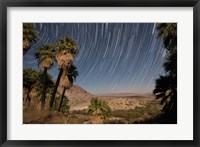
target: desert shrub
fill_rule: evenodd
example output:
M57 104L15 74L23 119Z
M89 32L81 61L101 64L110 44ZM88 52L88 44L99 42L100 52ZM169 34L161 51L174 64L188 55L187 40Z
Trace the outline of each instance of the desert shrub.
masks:
M141 115L141 113L137 111L134 110L136 109L130 109L128 110L116 110L113 112L113 116L116 117L124 118L125 120L129 121L133 119L139 118Z
M59 99L59 97L55 97L55 100L53 110L56 111L58 110L59 102L60 97Z
M91 116L97 116L101 118L102 119L104 119L110 117L112 114L111 108L109 107L105 100L104 100L97 98L93 98L92 97L91 102L87 110L88 114Z
M61 112L64 113L69 113L69 111L70 107L68 103L69 101L65 95L64 97L61 108Z
M161 113L160 108L159 108L153 104L148 104L148 105L141 107L135 107L135 109L123 110L117 110L113 111L113 116L116 117L122 118L129 122L130 123L134 123L136 121L146 120L152 118L153 118L159 114Z
M69 101L65 95L62 103L60 112L65 113L69 113L70 106L68 105L68 101ZM60 97L55 97L54 108L53 106L54 110L54 111L58 111L58 109L60 102Z

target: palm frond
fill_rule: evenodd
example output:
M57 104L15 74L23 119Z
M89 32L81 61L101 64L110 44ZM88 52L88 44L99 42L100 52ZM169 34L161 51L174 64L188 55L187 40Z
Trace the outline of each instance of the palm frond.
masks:
M45 44L47 45L43 45L39 48L37 48L34 54L36 59L38 59L38 63L41 67L46 68L44 67L48 68L52 67L55 59L54 56L53 48L55 47L49 44Z

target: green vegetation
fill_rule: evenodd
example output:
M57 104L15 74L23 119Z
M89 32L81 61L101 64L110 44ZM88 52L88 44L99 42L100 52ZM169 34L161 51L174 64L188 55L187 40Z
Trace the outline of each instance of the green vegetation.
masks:
M28 108L30 105L31 97L29 95L31 91L32 88L37 81L39 77L37 71L32 70L34 69L29 68L28 69L24 69L23 72L23 86L27 92L26 91L27 95L26 95L24 100L28 102Z
M38 40L39 36L39 33L38 32L32 23L23 23L23 55L29 50L33 43L34 43Z
M63 101L61 104L62 104L60 109L62 110L59 110L63 113L69 113L70 107L68 103L69 101L65 95Z
M91 104L89 105L88 110L87 109L89 115L94 117L94 119L93 123L97 123L101 122L102 119L105 119L111 116L112 112L111 109L105 101L97 98L92 98L91 100Z
M43 77L43 72L41 71L37 71L30 68L28 68L23 70L23 86L27 92L25 93L27 94L25 100L28 101L28 107L29 107L31 99L30 94L30 93L33 89L35 90L37 94L36 95L37 97L41 97L41 96L43 92L43 90L42 90L44 78ZM53 84L52 78L51 76L47 74L46 81L46 92L49 94L51 94L52 89L54 86L54 82ZM47 95L48 97L50 96L48 95Z
M150 119L148 118L152 118L160 114L161 114L160 108L154 104L151 103L147 105L142 107L136 107L135 109L123 110L117 110L113 111L113 115L112 116L116 118L119 118L115 120L118 122L116 123L120 122L118 123L134 123L138 121ZM112 120L111 123L114 123L114 120ZM110 123L108 122L110 121L106 122L106 123Z
M62 103L60 101L60 97L56 97L55 100L54 105L54 109L52 110L57 111L58 109L59 107L59 111L63 113L67 113L68 115L70 108L70 107L68 103L69 101L66 96L63 96Z
M53 108L54 111L57 111L59 105L59 101L60 97L55 97L55 100Z

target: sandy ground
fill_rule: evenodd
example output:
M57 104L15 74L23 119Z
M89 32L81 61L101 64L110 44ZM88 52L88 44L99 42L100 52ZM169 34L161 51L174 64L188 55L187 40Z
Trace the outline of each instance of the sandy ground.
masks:
M113 111L114 110L122 110L135 109L135 107L142 107L148 103L154 100L155 100L154 96L149 94L143 95L145 94L138 95L140 94L134 94L126 96L127 95L123 96L120 94L121 95L116 95L110 96L112 95L104 96L95 96L106 101ZM76 103L76 105L72 105L70 108L70 110L78 110L87 109L90 103L90 99L88 99L88 100L82 103Z

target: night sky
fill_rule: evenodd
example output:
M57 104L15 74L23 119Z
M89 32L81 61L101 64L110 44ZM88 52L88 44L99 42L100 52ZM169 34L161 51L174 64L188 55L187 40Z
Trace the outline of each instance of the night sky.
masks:
M79 47L80 51L75 61L76 66L79 74L74 84L81 86L83 88L89 92L94 94L117 93L143 93L152 92L155 86L155 79L164 73L162 66L165 56L165 51L161 40L157 38L157 34L154 23L58 23L60 24L52 23L37 23L35 25L40 34L40 38L37 43L33 45L23 58L23 64L24 68L30 67L35 69L39 69L37 60L35 59L33 54L36 48L40 47L43 44L56 43L61 37L68 36L75 40ZM57 64L56 64L48 71L56 80L58 73L58 69Z

